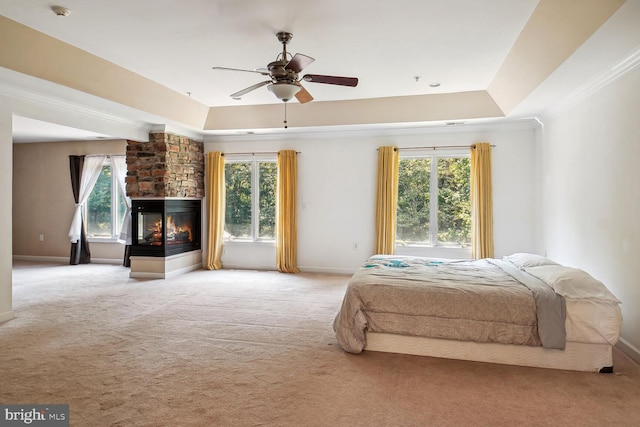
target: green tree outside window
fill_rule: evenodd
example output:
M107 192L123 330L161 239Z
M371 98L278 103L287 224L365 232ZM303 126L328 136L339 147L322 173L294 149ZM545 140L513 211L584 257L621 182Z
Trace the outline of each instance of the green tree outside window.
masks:
M471 240L470 183L470 157L452 157L424 156L422 157L400 159L399 168L398 201L396 228L396 243L404 245L431 245L465 247L469 245Z

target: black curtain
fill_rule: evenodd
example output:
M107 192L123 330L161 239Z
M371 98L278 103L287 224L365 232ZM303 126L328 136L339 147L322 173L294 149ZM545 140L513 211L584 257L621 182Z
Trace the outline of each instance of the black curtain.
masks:
M123 262L123 266L128 267L132 266L131 265L130 261L131 253L131 245L125 245L124 257Z
M81 238L77 243L71 243L70 265L86 264L91 262L91 256L89 246L86 236L84 221L82 219ZM70 165L70 172L73 195L76 204L79 203L80 184L84 162L84 156L69 155Z

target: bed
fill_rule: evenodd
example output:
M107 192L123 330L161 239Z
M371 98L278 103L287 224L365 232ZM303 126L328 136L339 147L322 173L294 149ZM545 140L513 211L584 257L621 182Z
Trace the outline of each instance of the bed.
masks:
M338 343L346 352L358 354L364 351L379 351L538 367L597 372L613 372L612 347L619 339L622 317L618 299L600 282L582 270L564 266L539 255L516 252L501 259L451 260L406 256L376 255L369 258L350 279L342 304L333 325Z

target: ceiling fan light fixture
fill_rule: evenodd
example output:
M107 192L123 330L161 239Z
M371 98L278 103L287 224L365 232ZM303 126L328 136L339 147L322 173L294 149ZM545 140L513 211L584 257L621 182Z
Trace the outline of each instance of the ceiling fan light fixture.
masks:
M296 95L301 89L299 85L287 83L275 83L268 86L268 90L275 94L277 98L284 102L288 101Z

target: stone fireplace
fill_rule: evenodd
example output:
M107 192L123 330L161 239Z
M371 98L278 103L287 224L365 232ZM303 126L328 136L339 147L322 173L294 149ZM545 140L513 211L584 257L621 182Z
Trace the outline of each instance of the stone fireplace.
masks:
M149 142L127 141L127 175L126 179L127 193L132 200L132 213L131 278L165 278L170 276L202 267L201 235L202 225L202 209L201 200L204 196L204 153L203 142L168 133L150 133Z

